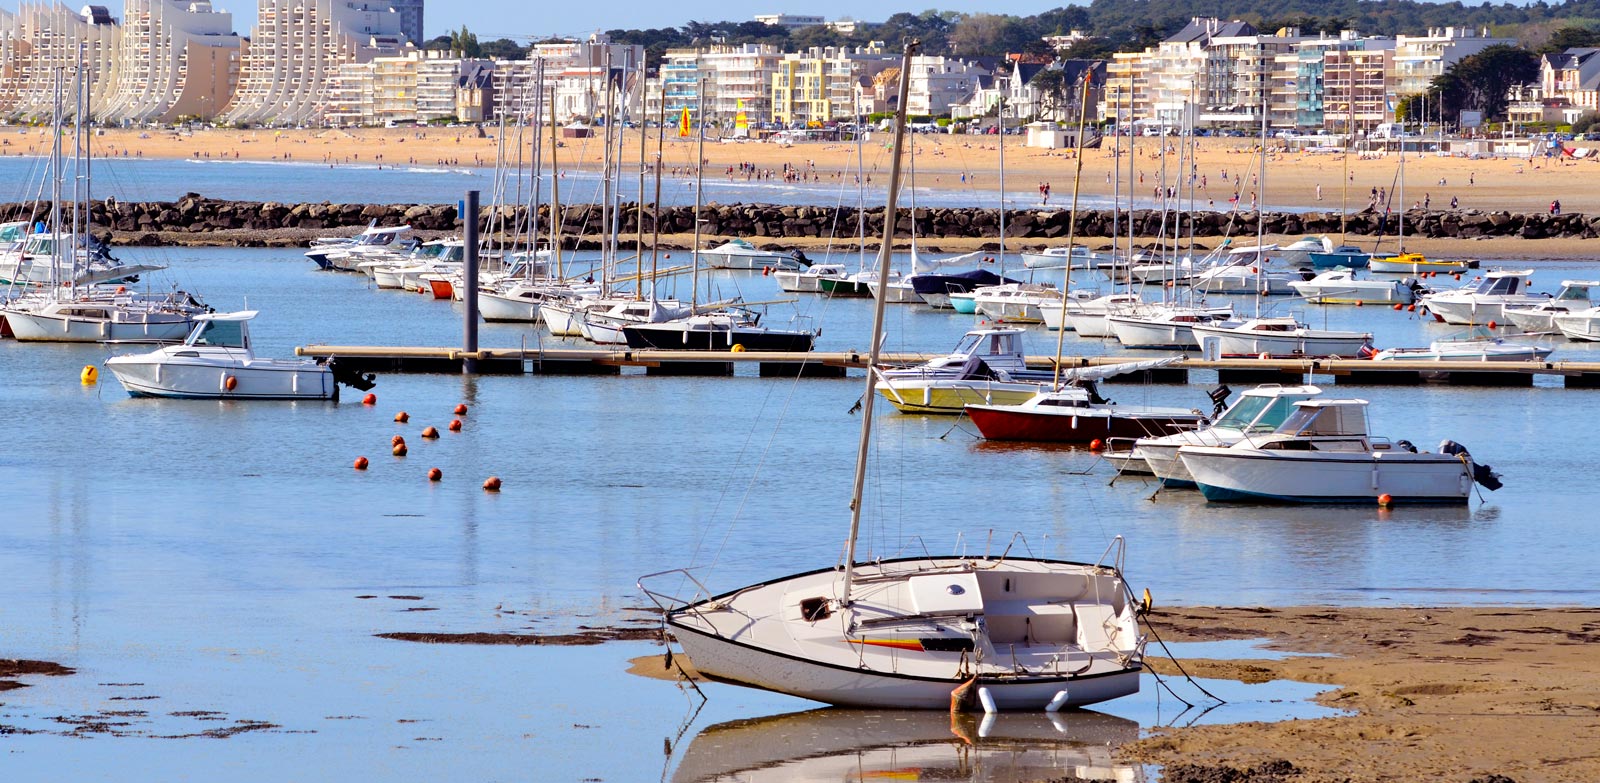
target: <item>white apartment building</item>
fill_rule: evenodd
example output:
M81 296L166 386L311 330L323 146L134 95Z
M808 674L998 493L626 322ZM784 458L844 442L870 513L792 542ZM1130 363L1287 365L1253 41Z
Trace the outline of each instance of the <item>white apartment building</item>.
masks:
M880 72L899 63L899 56L886 54L879 48L848 49L829 47L814 47L806 52L785 54L772 78L770 119L774 122L793 125L853 118L858 112L857 87L863 79L869 80Z
M917 55L912 57L907 110L910 116L935 116L949 114L952 106L968 102L980 86L980 77L988 76L989 72L975 64L949 57Z
M773 45L747 44L737 46L717 46L699 54L698 69L706 78L705 110L708 119L731 124L742 110L751 122L766 121L772 115L771 86L785 55Z
M208 119L219 114L229 103L237 82L242 40L233 33L232 14L214 10L207 0L126 0L118 56L118 67L113 96L102 118L113 121L144 122L170 122L185 116Z
M413 46L401 34L401 17L387 3L362 0L259 0L256 27L243 56L238 87L223 120L236 123L306 124L322 122L329 98L331 80L343 64L367 62L378 56L397 55Z
M74 115L74 85L81 64L88 69L89 90L88 103L90 114L97 116L104 112L110 101L116 78L119 28L103 6L86 6L75 12L65 4L22 3L15 13L0 11L0 94L0 116L46 118L53 112L55 79L58 72L66 84L63 110L68 117Z
M755 22L792 29L816 26L821 26L826 23L824 16L814 15L797 15L781 13L777 14L758 14L753 17Z
M1469 28L1445 27L1432 29L1424 36L1397 35L1393 61L1396 92L1400 97L1421 94L1430 89L1433 79L1460 60L1495 45L1515 45L1514 39L1489 38L1486 30L1480 33Z

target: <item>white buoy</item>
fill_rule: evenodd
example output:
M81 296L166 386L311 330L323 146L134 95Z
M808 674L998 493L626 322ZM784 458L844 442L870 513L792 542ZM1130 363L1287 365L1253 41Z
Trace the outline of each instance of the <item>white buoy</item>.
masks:
M1069 697L1067 689L1062 689L1055 694L1046 707L1046 712L1053 713L1059 712L1064 707Z
M978 695L980 703L985 713L996 713L998 710L993 695L987 687L980 687L978 691Z

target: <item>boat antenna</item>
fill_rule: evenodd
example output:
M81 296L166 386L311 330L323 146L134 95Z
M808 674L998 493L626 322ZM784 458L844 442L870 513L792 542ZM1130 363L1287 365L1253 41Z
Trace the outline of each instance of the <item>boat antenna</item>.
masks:
M1061 360L1066 330L1065 318L1068 304L1068 293L1071 287L1072 264L1077 214L1085 145L1085 129L1087 101L1093 70L1085 68L1079 94L1079 116L1077 126L1075 166L1067 243L1067 258L1061 295L1062 322L1058 331L1052 388L1059 388L1061 377Z
M551 246L557 279L565 279L562 257L562 236L564 220L559 194L560 173L558 152L560 144L558 134L554 89L552 86L548 108L550 127L551 194L551 215L550 222ZM540 92L543 96L543 59L539 63Z
M700 214L702 207L705 128L704 101L707 84L707 78L702 74L699 79L695 123L698 130L695 167L696 174L695 205L693 216L693 240L690 308L693 313L698 306L698 282L700 274L701 234L701 218ZM699 68L698 56L696 61L697 73Z
M851 518L839 606L850 606L857 545L858 541L875 400L875 372L880 357L885 319L886 287L874 299L874 311L866 378L866 389L863 399L863 415L850 506ZM906 134L907 112L912 58L920 45L918 40L912 39L905 42L899 79L890 174L883 224L883 238L879 253L879 280L886 281L890 271L897 218L896 212L903 158L902 149Z

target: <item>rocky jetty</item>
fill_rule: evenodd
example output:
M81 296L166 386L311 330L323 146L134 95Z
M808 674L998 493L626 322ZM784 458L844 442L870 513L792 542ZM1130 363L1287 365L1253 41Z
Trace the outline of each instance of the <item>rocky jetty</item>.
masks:
M122 244L266 245L303 244L320 233L348 233L372 223L382 226L408 224L421 231L448 232L458 228L455 204L383 204L287 203L218 200L190 194L175 202L94 201L89 220L102 235L108 230ZM1519 237L1531 239L1600 237L1600 216L1531 214L1473 210L1411 210L1405 214L1406 235L1438 238ZM857 224L856 208L747 204L702 206L702 231L709 236L732 236L771 240L853 234ZM929 238L999 238L999 211L979 208L918 208L898 211L897 232ZM1182 232L1202 236L1248 236L1257 233L1255 213L1197 212L1192 215L1135 209L1131 216L1136 236L1153 237L1182 221ZM1067 210L1024 209L1007 211L1006 238L1039 242L1066 239L1071 218ZM1265 233L1277 235L1325 234L1340 232L1340 215L1335 212L1275 213L1265 214ZM648 207L643 212L643 231L682 235L693 231L692 207L669 207L658 212ZM574 238L601 234L598 205L566 205L562 211L563 235ZM485 207L478 218L482 231L511 233L526 223L525 207ZM1368 210L1347 215L1345 230L1353 235L1372 236L1394 233L1397 219ZM1114 223L1110 210L1080 210L1075 235L1086 238L1108 238ZM48 203L0 204L0 220L45 220ZM639 215L631 205L624 205L620 223L624 237L639 232ZM868 235L882 235L884 209L865 210ZM1129 213L1123 210L1117 218L1119 233L1126 233ZM541 207L539 226L549 225L550 209Z

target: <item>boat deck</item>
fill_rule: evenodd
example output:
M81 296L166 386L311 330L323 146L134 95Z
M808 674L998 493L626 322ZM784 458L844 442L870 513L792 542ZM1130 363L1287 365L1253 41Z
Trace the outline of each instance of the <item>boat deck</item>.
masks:
M298 356L321 358L338 357L343 365L365 372L412 373L460 373L469 360L481 374L536 374L603 375L620 373L624 367L641 367L650 375L733 376L736 366L755 364L761 377L843 378L849 370L866 368L865 352L730 352L634 350L624 348L486 349L471 352L446 347L307 345L295 349ZM1410 385L1436 382L1451 385L1530 386L1538 376L1557 377L1566 388L1600 388L1600 362L1374 361L1358 359L1213 359L1189 358L1168 367L1116 376L1107 383L1191 383L1191 371L1211 371L1220 382L1301 384L1311 376L1331 377L1333 382L1357 385ZM1062 357L1063 368L1078 368L1150 359L1151 353L1103 356ZM879 357L885 365L908 366L923 363L934 354L886 353ZM1054 364L1054 356L1027 356L1028 367L1047 369Z

